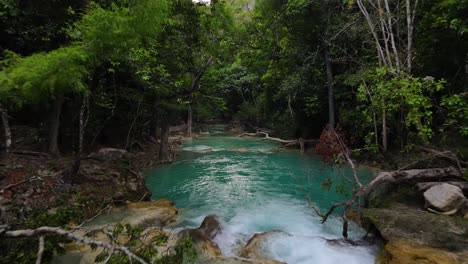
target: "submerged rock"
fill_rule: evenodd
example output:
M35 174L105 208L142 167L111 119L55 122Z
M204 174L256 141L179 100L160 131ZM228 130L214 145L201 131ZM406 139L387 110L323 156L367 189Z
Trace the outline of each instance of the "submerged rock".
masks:
M204 149L192 150L192 152L197 153L203 154L212 152L214 150L211 148L208 148Z
M238 148L231 148L227 149L227 151L232 152L250 152L250 150L246 148L242 147Z

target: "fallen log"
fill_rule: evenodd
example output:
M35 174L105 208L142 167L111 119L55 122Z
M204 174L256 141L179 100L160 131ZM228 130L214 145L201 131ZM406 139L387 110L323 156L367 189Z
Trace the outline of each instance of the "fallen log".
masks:
M278 142L283 144L282 147L285 148L293 146L299 146L303 152L305 148L305 144L308 143L317 144L319 140L313 139L306 140L302 139L292 140L287 140L275 137L270 137L268 133L260 131L255 132L257 133L243 133L238 136L241 137L248 136L252 137L256 137L263 136L263 138L261 139L268 140Z
M462 175L458 169L453 167L448 167L446 168L416 169L400 171L399 170L391 172L380 172L375 179L372 180L369 184L360 186L354 193L350 200L346 202L339 202L330 207L328 211L324 214L319 211L312 202L309 196L308 199L309 205L322 219L322 223L326 222L329 217L334 211L336 209L344 206L344 210L342 215L343 221L343 237L348 238L347 226L348 228L348 222L345 216L346 212L361 198L366 198L379 186L383 183L389 182L390 183L397 183L406 182L412 180L438 180L451 179L455 177L462 177ZM355 184L359 186L359 182Z
M45 157L49 157L49 155L48 153L32 151L22 150L16 150L11 153L18 155L30 156Z
M138 256L131 252L129 248L122 246L111 244L103 241L97 240L88 239L82 236L76 234L71 231L65 230L60 228L54 227L43 226L35 229L15 230L9 230L9 226L0 226L0 237L9 237L13 238L20 237L41 237L45 235L56 235L64 237L75 241L78 243L86 245L93 247L99 247L110 251L111 254L118 252L127 255L131 263L132 259L139 263L143 264L147 264L147 262ZM40 262L43 254L38 254L38 259L36 263ZM38 247L41 249L41 246Z

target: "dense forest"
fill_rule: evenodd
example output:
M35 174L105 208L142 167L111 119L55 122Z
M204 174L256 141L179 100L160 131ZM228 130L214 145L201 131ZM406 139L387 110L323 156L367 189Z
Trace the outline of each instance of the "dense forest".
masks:
M60 175L65 183L73 183L81 162L103 147L110 147L130 151L143 149L151 142L152 156L159 164L174 161L169 135L179 127L188 138L201 133L208 124L222 124L239 125L245 133L267 133L276 139L305 140L322 139L317 150L330 159L335 153L323 149L325 128L333 128L358 159L377 161L384 167L396 169L394 160L424 149L450 150L450 155L467 160L468 149L468 0L213 0L209 2L186 0L1 0L0 5L0 110L2 121L0 136L1 166L13 155L47 156L52 159L67 158L70 162ZM165 259L160 263L178 263L176 259ZM28 262L13 253L9 258ZM34 259L36 246L31 251Z
M2 112L4 132L3 148L7 151L15 148L16 126L35 127L37 148L47 150L53 155L92 150L98 143L129 148L136 139L151 136L165 138L171 125L202 123L212 120L237 121L251 128L266 127L285 137L300 138L317 138L325 124L338 125L352 138L353 145L377 152L393 148L401 149L410 144L436 142L456 144L467 135L467 38L466 1L375 1L277 1L215 1L210 5L188 1L3 1L1 8L2 70L0 78ZM163 150L161 160L167 159Z

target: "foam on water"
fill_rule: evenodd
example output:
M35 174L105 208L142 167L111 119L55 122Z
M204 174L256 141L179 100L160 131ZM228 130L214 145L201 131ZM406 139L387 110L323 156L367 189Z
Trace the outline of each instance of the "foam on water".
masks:
M267 149L276 154L240 153L225 151L202 154L185 151L181 152L176 163L160 167L148 172L147 185L153 193L153 199L163 198L172 199L180 210L178 222L174 229L193 228L198 226L208 214L217 214L223 222L222 232L214 239L225 256L236 256L241 248L256 233L280 230L291 235L278 235L263 245L263 251L268 257L291 264L366 263L374 263L377 247L335 246L327 243L326 239L341 239L341 226L340 218L333 216L324 224L320 224L320 220L307 205L304 192L310 195L319 207L324 210L334 203L347 198L335 192L335 184L328 193L321 186L323 180L329 178L338 183L345 175L351 175L349 170L338 170L321 163L319 159L307 157L296 152L286 151L276 152L274 143L249 138L210 137L199 140L188 141L183 145L183 149L211 148L226 149L232 148ZM358 239L364 235L364 231L351 223L350 230L350 238ZM370 172L361 170L360 175L369 176Z

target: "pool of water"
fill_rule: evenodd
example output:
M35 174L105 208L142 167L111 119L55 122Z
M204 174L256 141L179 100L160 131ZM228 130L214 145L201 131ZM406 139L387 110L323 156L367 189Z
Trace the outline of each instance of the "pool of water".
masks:
M320 209L325 210L334 203L345 199L350 187L346 185L346 177L351 177L351 171L347 168L339 168L323 164L319 158L301 154L297 151L279 150L276 143L255 138L228 137L220 135L185 141L182 145L175 163L162 166L148 171L146 183L153 194L153 199L165 198L172 200L180 211L178 223L172 228L177 229L198 227L206 215L217 214L223 222L223 232L214 239L220 247L224 255L234 256L253 234L267 231L280 230L288 233L293 236L280 236L267 244L264 249L271 258L292 264L321 263L374 263L376 247L335 247L327 244L323 238L334 239L341 238L341 223L339 217L333 216L324 225L308 206L305 196L309 195ZM359 239L364 233L358 226L351 225L350 238ZM361 169L358 174L365 179L373 175L369 170ZM206 149L205 153L196 153ZM330 181L333 185L325 184Z

